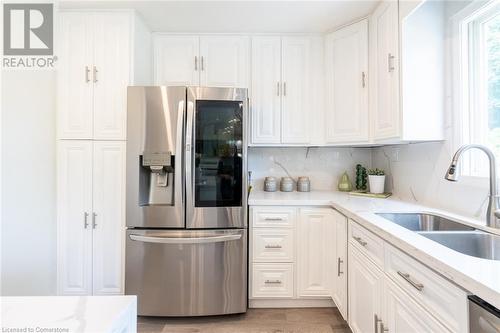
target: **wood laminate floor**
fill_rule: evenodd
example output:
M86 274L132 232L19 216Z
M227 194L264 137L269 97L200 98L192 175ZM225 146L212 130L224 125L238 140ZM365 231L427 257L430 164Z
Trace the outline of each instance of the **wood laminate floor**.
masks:
M209 317L177 318L138 317L138 333L144 333L160 332L165 333L349 333L351 332L346 322L344 321L336 308L294 308L292 309L249 309L246 314Z

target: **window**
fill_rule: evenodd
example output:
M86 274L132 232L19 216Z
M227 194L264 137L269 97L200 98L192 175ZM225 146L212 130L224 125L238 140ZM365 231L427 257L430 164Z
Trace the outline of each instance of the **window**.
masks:
M500 161L500 3L493 1L481 6L479 2L475 2L464 10L468 15L460 19L458 24L459 42L459 63L460 69L459 86L456 92L458 96L460 108L458 131L457 135L459 144L476 143L485 145L491 148ZM483 153L471 152L464 160L462 166L463 175L484 177L488 175L488 163Z

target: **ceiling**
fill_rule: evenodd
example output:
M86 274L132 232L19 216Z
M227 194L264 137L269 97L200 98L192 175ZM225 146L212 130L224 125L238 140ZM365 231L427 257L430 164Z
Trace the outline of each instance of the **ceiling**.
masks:
M194 1L123 1L113 0L101 1L68 0L59 2L59 6L62 10L66 8L117 9L131 8L136 10L143 18L152 31L177 32L227 32L232 33L241 32L246 33L250 32L261 33L324 32L366 16L373 11L378 2L374 0L360 1L355 0L333 1Z

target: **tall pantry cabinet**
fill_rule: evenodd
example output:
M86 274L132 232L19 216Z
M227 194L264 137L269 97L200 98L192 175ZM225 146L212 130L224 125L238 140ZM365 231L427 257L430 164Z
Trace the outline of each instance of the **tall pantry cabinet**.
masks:
M150 62L151 38L149 30L132 11L66 11L60 13L57 55L59 59L58 70L57 151L57 276L58 295L86 295L123 294L125 208L125 178L126 104L127 86L134 84L149 84L151 73Z

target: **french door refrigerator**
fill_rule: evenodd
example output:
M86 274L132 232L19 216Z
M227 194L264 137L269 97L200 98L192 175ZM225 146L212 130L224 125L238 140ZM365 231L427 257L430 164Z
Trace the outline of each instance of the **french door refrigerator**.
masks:
M127 227L126 240L125 293L138 296L138 314L150 316L197 316L246 312L247 302L247 160L247 116L248 102L246 89L231 88L181 87L151 86L146 87L128 87L126 218Z

